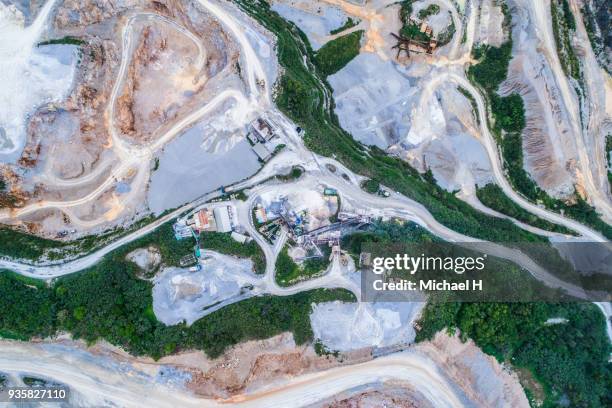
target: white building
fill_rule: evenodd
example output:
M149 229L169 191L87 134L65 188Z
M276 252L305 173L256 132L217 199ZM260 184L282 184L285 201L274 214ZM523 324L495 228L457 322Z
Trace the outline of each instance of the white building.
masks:
M231 237L236 241L243 244L246 243L250 242L251 238L243 234L238 233L234 231L231 233Z
M218 233L219 232L228 232L232 231L232 226L231 217L230 210L231 212L230 206L221 206L215 208L213 212Z

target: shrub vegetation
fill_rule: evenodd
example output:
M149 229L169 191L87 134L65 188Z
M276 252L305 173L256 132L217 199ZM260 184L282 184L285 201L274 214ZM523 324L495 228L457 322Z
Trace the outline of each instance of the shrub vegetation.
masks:
M360 43L364 30L359 30L328 42L315 53L314 62L318 69L324 77L331 75L337 72L349 63L354 58L359 54Z
M253 262L254 270L257 274L264 274L266 265L264 253L254 240L247 243L240 243L236 241L228 233L209 232L205 232L200 235L200 244L201 248L206 249L241 258L248 258Z

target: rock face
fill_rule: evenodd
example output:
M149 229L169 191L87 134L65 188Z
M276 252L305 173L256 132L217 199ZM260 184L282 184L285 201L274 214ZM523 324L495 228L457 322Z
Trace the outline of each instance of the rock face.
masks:
M431 403L421 396L407 385L403 385L402 388L395 388L387 387L377 390L363 392L356 395L344 398L338 398L332 402L328 402L322 405L322 408L360 408L383 407L408 408L429 408L434 406Z
M192 110L197 101L205 97L204 89L208 79L214 75L210 68L220 69L216 61L227 61L227 56L224 50L215 46L214 38L219 35L213 32L204 47L200 44L201 40L180 30L169 21L158 21L151 23L143 20L134 22L134 37L138 39L127 73L123 90L117 101L116 120L120 132L134 143L148 142L155 139L155 134L165 123L173 121L183 114Z
M102 22L129 8L141 6L143 1L133 0L123 0L110 2L105 0L65 0L62 5L58 10L56 16L56 26L60 29L68 29L81 27L85 27Z
M370 359L369 349L344 354L344 359L337 359L331 356L317 356L311 346L296 346L292 334L286 333L265 340L244 342L230 349L222 356L214 360L206 360L198 367L193 367L193 363L196 359L188 357L196 353L185 354L186 365L191 368L192 380L188 387L197 394L202 396L218 398L226 398L253 389L268 385L276 381L311 372ZM160 361L181 366L182 359L180 355L166 358Z
M558 96L554 88L549 88L537 83L535 72L538 58L531 60L517 56L510 64L508 78L500 88L500 94L507 95L517 92L523 99L525 110L525 127L522 134L524 161L524 167L540 187L552 195L559 198L566 198L574 192L572 171L575 158L570 152L570 147L566 145L562 136L570 131L564 124L565 119L562 113L562 108L555 100ZM546 103L556 105L552 110Z
M558 89L546 55L542 51L536 31L536 24L528 9L516 6L512 8L514 26L512 34L513 40L513 58L510 63L507 78L500 86L499 92L502 96L517 93L524 99L526 125L522 134L524 158L524 167L541 189L558 198L568 198L574 191L576 176L573 163L577 160L575 146L567 110Z
M500 46L505 40L505 32L502 27L504 18L500 4L496 4L495 0L483 0L479 7L480 7L479 18L475 35L476 35L475 42L489 44L496 47Z

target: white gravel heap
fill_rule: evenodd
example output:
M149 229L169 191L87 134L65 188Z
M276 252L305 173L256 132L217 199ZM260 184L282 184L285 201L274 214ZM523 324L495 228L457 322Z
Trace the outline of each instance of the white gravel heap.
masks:
M46 20L55 1L48 1L32 24L26 28L23 14L16 7L0 4L0 84L0 156L0 161L13 161L18 157L25 143L26 137L26 117L43 104L61 101L69 94L77 64L77 47L69 45L50 45L37 47L40 37L46 26Z
M282 3L283 1L275 0L271 8L284 18L296 24L306 35L313 49L318 50L326 41L326 37L330 35L330 31L338 28L344 25L349 18L340 8L322 3L315 3L308 0L298 0L290 5Z
M152 292L153 300L153 309L157 319L167 325L173 325L184 321L189 325L206 315L206 308L240 295L241 289L246 285L255 283L257 279L251 272L253 263L249 260L239 259L206 250L205 259L201 261L202 267L200 271L191 271L181 268L166 268L155 280Z
M346 351L367 347L382 347L413 342L416 335L413 324L423 307L423 303L411 302L348 303L333 301L314 305L310 318L315 338L322 342L329 350Z
M410 116L412 108L418 99L418 88L411 86L410 80L399 72L392 61L384 61L374 54L365 53L359 55L350 62L341 70L328 78L333 90L336 107L335 111L343 128L347 130L355 139L369 145L375 145L384 149L405 137L410 127Z

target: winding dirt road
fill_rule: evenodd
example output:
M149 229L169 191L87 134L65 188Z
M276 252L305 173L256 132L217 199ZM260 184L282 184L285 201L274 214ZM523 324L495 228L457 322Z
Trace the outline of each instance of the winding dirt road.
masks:
M473 85L464 77L451 72L446 72L438 75L428 82L426 87L423 91L417 111L423 111L437 88L445 83L452 82L468 91L476 101L480 126L480 133L481 137L480 141L485 148L491 164L496 183L499 185L507 196L518 205L529 212L549 221L566 227L581 234L584 237L597 242L607 242L607 239L599 233L580 223L554 212L545 209L531 202L524 198L514 190L506 178L496 142L487 125L486 106L483 97Z
M308 406L353 389L370 384L374 385L390 381L403 381L419 391L434 407L465 407L457 388L445 376L434 361L425 356L409 351L394 354L359 364L298 376L257 391L225 400L208 400L191 395L183 390L173 388L136 372L129 365L119 369L119 364L90 354L60 347L49 347L28 343L0 341L0 372L19 375L24 372L58 380L70 387L88 406L115 404L124 407L234 407L297 407Z

